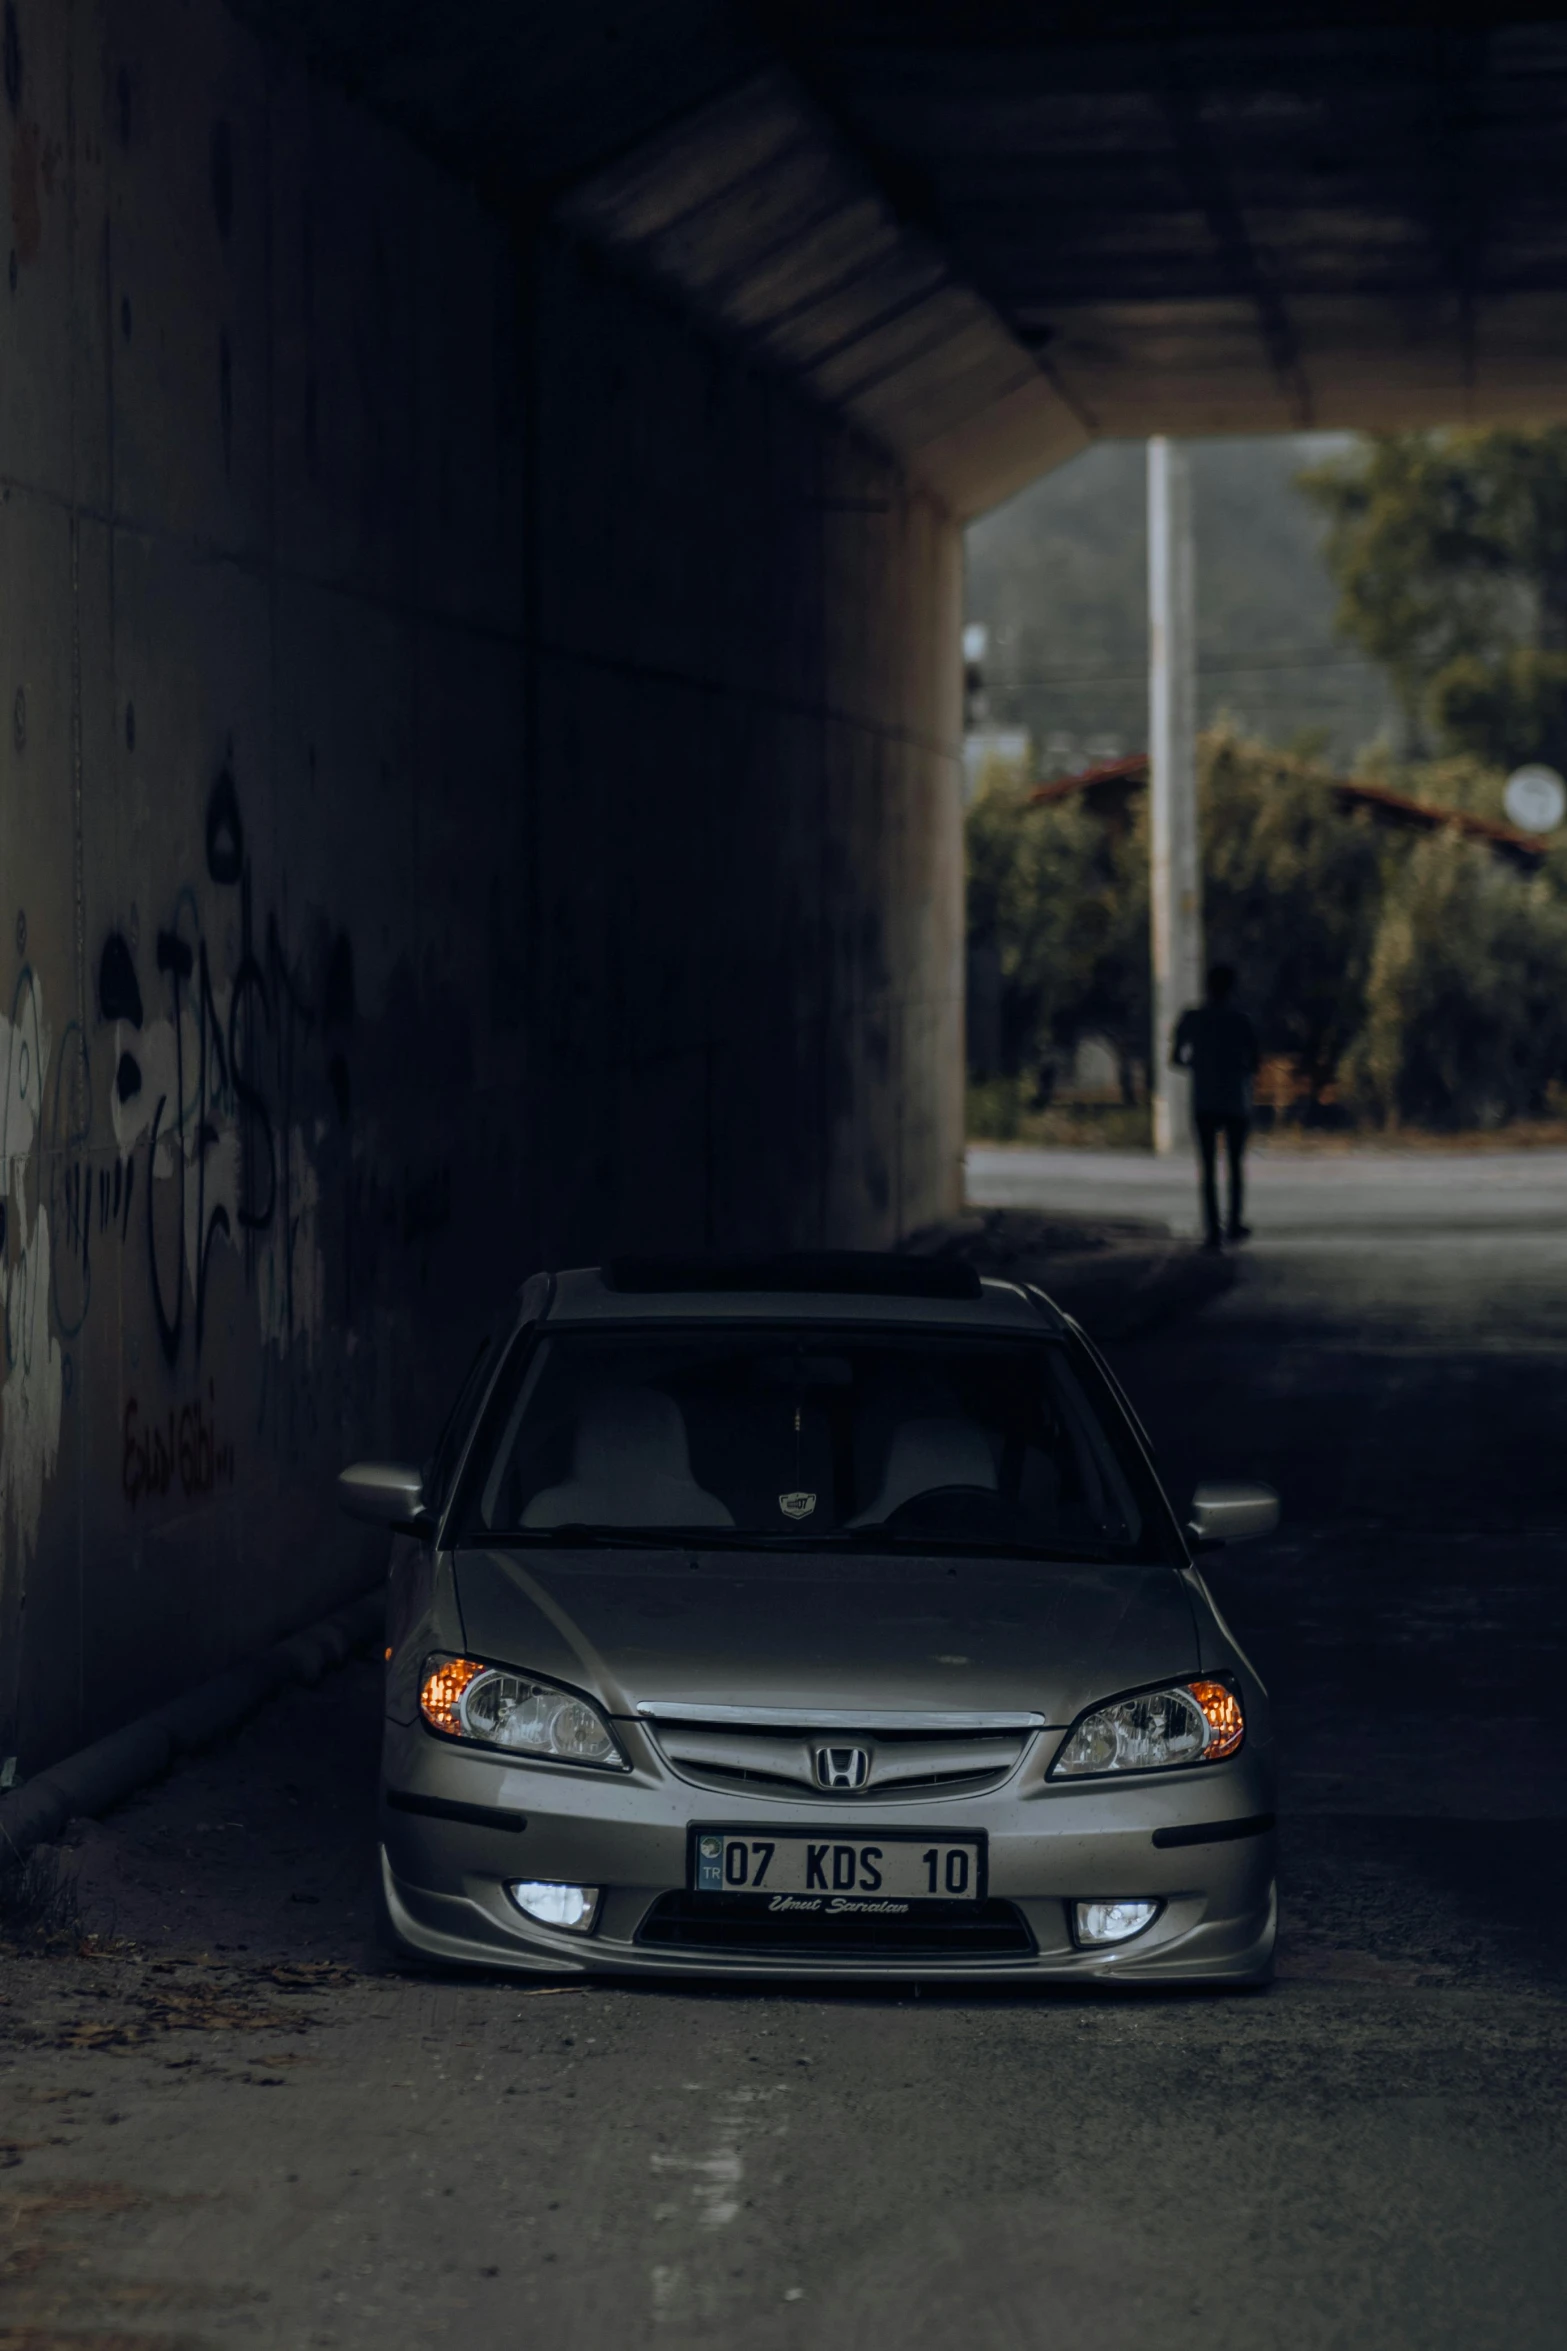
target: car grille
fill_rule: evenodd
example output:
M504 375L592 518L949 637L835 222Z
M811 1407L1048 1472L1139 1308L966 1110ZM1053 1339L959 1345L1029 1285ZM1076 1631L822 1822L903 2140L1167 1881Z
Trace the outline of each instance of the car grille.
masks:
M658 1899L643 1921L635 1940L641 1945L761 1956L968 1959L1029 1957L1038 1949L1029 1927L1014 1905L997 1899L976 1903L924 1904L911 1915L826 1917L810 1914L776 1914L751 1896L671 1892Z
M786 1792L836 1804L868 1800L880 1803L906 1796L975 1794L999 1786L1016 1768L1031 1733L1018 1730L932 1732L922 1731L787 1731L768 1724L708 1726L662 1721L652 1726L660 1752L679 1778L716 1791ZM852 1744L868 1755L868 1775L856 1789L825 1789L818 1782L815 1759L819 1747Z

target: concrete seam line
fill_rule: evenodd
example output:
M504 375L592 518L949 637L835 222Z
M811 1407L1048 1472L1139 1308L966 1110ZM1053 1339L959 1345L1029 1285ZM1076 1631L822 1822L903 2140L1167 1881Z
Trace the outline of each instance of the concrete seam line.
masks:
M20 1788L0 1798L0 1869L21 1861L33 1846L50 1840L73 1817L97 1815L159 1776L174 1759L234 1730L263 1703L290 1682L314 1683L376 1633L382 1618L383 1597L380 1585L314 1624L256 1654L57 1763Z

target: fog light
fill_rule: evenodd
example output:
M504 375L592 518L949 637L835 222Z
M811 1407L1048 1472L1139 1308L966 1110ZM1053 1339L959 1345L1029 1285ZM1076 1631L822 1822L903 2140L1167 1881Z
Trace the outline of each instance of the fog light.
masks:
M1163 1904L1156 1900L1079 1901L1074 1907L1074 1924L1077 1941L1084 1945L1120 1944L1136 1936L1146 1929L1159 1914Z
M586 1933L592 1930L600 1895L600 1888L567 1883L540 1881L521 1881L508 1884L507 1890L512 1900L523 1913L538 1923L568 1931Z

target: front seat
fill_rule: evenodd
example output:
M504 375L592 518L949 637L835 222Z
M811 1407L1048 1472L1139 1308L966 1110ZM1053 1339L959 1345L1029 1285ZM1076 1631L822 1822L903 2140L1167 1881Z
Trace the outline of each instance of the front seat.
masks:
M892 1437L880 1488L866 1509L848 1522L851 1526L880 1525L908 1500L944 1487L979 1488L994 1494L997 1488L996 1465L989 1440L978 1424L955 1417L917 1419L899 1425Z
M585 1403L576 1432L571 1480L536 1494L522 1515L524 1528L549 1528L580 1522L591 1525L669 1527L734 1525L733 1516L720 1500L700 1486L691 1475L686 1427L679 1405L668 1394L648 1388L614 1387L600 1390Z

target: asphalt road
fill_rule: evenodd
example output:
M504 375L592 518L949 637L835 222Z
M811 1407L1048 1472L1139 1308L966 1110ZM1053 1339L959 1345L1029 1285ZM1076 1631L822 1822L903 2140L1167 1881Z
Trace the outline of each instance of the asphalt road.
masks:
M1214 1584L1277 1694L1285 1752L1284 1923L1278 1984L1266 1993L1213 1997L537 1988L386 1973L366 1941L377 1677L367 1662L277 1702L232 1742L84 1833L71 1856L85 1928L9 1947L0 1995L0 2344L8 2351L176 2351L179 2346L757 2346L759 2351L1104 2351L1113 2346L1552 2351L1562 2340L1563 2151L1567 1600L1567 1166L1542 1154L1394 1164L1277 1162L1257 1188L1257 1237L1236 1287L1193 1320L1118 1353L1178 1495L1202 1472L1271 1476L1287 1502L1282 1535L1221 1565ZM1181 1175L1123 1162L1124 1209L1145 1214ZM1066 1208L1093 1170L1036 1163L1032 1198Z

